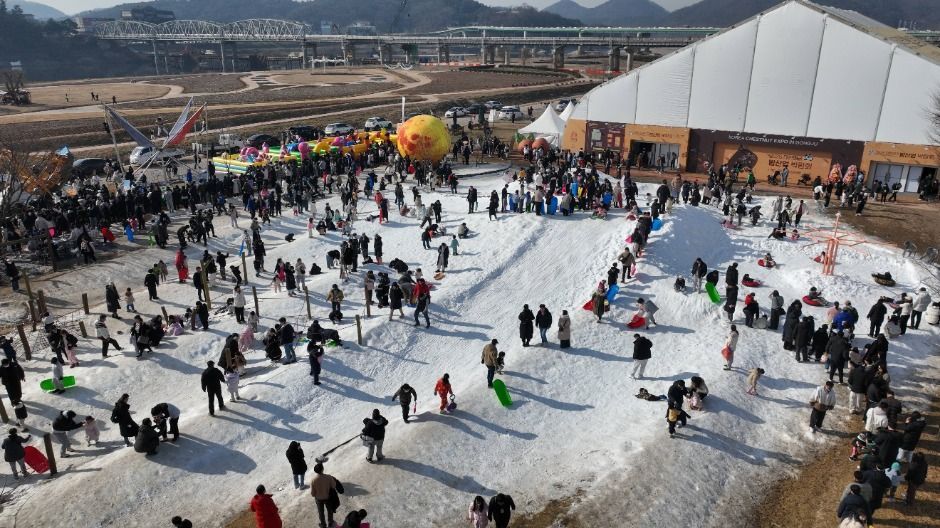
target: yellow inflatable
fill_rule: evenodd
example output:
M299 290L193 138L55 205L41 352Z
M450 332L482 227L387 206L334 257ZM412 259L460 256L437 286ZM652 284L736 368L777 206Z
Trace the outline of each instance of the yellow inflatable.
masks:
M400 126L397 133L398 149L403 156L407 156L414 160L437 162L443 159L450 150L450 136L444 123L436 117L429 115L419 115L409 119Z

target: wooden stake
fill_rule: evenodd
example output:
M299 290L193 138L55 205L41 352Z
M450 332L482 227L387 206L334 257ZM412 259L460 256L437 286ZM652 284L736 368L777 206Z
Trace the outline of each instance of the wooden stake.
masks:
M82 296L82 302L85 315L89 315L90 313L88 297L87 293L83 293Z
M44 314L48 311L45 298L44 291L40 289L37 293L38 295L38 307L40 314Z
M165 321L169 321L169 317L167 311L165 307L161 305L161 307L160 307Z
M357 329L357 341L360 346L364 345L363 344L361 324L361 317L357 314L355 317Z
M31 354L31 349L25 333L24 328L22 324L17 324L17 330L21 340L25 357L28 361L32 359ZM35 322L34 324L34 331L35 329Z
M49 466L50 476L54 476L58 473L56 464L55 460L55 456L50 433L45 433L43 437L47 460Z
M83 338L87 338L88 336L86 328L84 321L79 321L79 326L81 334Z
M205 299L206 306L210 310L212 309L212 305L210 296L210 292L208 280L208 275L205 269L202 269L201 273L202 275L203 287Z
M36 329L36 325L38 318L34 301L31 299L27 301L30 313L31 321L33 326L32 329L34 332Z
M242 267L243 281L247 284L248 282L249 274L246 261L245 254L244 252L241 253Z
M28 297L31 300L35 299L34 298L29 278L28 273L23 273L23 277L25 286L27 291Z
M307 288L304 284L304 293L306 304L306 308L308 319L312 319L311 307L310 304L309 293Z
M0 399L0 419L3 423L7 423L9 422L9 418L4 405L2 401L2 399Z
M257 295L256 287L252 286L252 293L254 301L255 308L255 312L260 318L260 312L259 303Z

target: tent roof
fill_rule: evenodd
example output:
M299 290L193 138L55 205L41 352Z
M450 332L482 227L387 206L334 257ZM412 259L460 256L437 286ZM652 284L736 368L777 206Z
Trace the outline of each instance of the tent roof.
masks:
M570 101L565 107L563 111L559 115L559 119L563 122L567 122L567 121L573 113L575 109L576 103Z
M934 94L940 91L940 49L852 11L820 6L804 0L790 0L754 17L614 79L590 91L574 109L574 119L806 137L932 145L930 120L926 109L932 108Z
M519 130L519 133L526 134L537 134L560 135L564 132L565 123L559 117L552 108L550 103L537 119L525 127Z

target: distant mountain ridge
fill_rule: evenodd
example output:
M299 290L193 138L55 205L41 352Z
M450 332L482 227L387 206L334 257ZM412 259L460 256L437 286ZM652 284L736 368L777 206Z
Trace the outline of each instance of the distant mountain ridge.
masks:
M59 10L47 5L37 2L22 0L9 0L7 8L11 9L15 6L20 6L24 13L28 15L32 15L36 20L56 19L56 20L68 18L66 14Z
M571 18L578 18L587 25L614 26L647 25L728 27L778 5L783 0L705 0L669 13L656 4L645 0L611 0L593 8L585 7L574 0L560 0L543 10ZM940 29L940 3L936 0L818 0L817 4L855 11L892 27L898 27L899 23L909 24L915 20L918 29ZM653 4L660 12L648 9L642 4Z
M313 0L305 1L283 0L156 0L152 1L122 4L110 8L87 11L82 15L118 18L122 10L147 6L174 12L177 19L186 19L228 22L252 18L270 18L302 22L319 29L321 22L329 22L341 28L357 22L366 22L375 25L378 32L425 32L445 29L449 26L481 25L530 26L577 26L578 20L568 19L557 14L528 7L506 8L489 7L474 0L347 0Z
M575 18L587 25L628 26L656 25L668 17L669 12L658 4L650 0L609 0L593 8L584 7L573 0L559 0L559 1L543 9L543 11L550 12L568 18Z

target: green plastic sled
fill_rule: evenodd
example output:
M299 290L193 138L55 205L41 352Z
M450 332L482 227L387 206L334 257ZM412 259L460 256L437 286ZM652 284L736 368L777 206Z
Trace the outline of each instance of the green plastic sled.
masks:
M508 407L512 405L512 400L510 395L503 381L499 379L493 380L493 388L496 394L499 401L503 406Z

